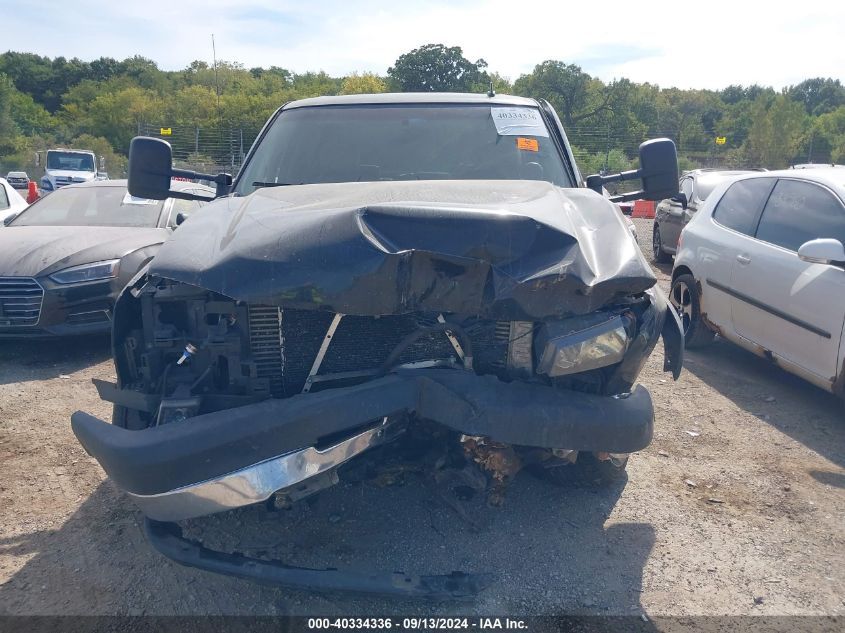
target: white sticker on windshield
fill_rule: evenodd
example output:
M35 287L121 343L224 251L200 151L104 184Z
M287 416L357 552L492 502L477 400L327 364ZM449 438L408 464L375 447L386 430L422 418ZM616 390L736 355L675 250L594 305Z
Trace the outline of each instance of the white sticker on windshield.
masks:
M548 137L548 131L537 109L525 107L491 107L491 114L498 134L504 136L535 136Z
M160 201L151 199L147 199L133 196L127 192L124 197L122 203L124 205L132 204L139 205L154 205L159 204Z

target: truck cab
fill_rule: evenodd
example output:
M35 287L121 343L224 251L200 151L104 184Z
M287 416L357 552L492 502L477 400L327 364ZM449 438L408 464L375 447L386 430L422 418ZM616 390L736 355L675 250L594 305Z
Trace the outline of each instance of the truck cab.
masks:
M86 150L51 149L46 151L45 173L41 180L41 189L46 192L53 191L66 185L94 181L97 176L97 161L94 152Z

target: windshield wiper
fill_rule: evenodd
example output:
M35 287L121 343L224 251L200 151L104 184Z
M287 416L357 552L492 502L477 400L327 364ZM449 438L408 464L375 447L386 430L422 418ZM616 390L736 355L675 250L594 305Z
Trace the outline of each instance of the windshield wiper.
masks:
M273 187L290 186L294 186L297 184L303 184L301 183L284 183L272 182L254 181L251 186L258 187Z

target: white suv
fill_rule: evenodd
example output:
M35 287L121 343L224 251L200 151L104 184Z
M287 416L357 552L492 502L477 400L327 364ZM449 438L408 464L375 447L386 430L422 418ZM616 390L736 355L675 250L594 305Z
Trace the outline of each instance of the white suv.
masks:
M687 346L692 347L711 341L715 333L778 364L785 369L839 396L845 392L843 329L845 317L845 171L838 169L764 172L745 176L719 186L682 232L672 276L671 300L682 318Z

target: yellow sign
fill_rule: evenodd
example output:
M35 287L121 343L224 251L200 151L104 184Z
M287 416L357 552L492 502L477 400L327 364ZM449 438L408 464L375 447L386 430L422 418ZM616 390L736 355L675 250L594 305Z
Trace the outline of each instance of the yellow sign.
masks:
M715 138L715 143L718 145L725 145L726 143L726 137L722 136Z
M162 127L161 129L160 127L160 135L164 136L168 136L172 135L172 128L168 127L166 128Z

